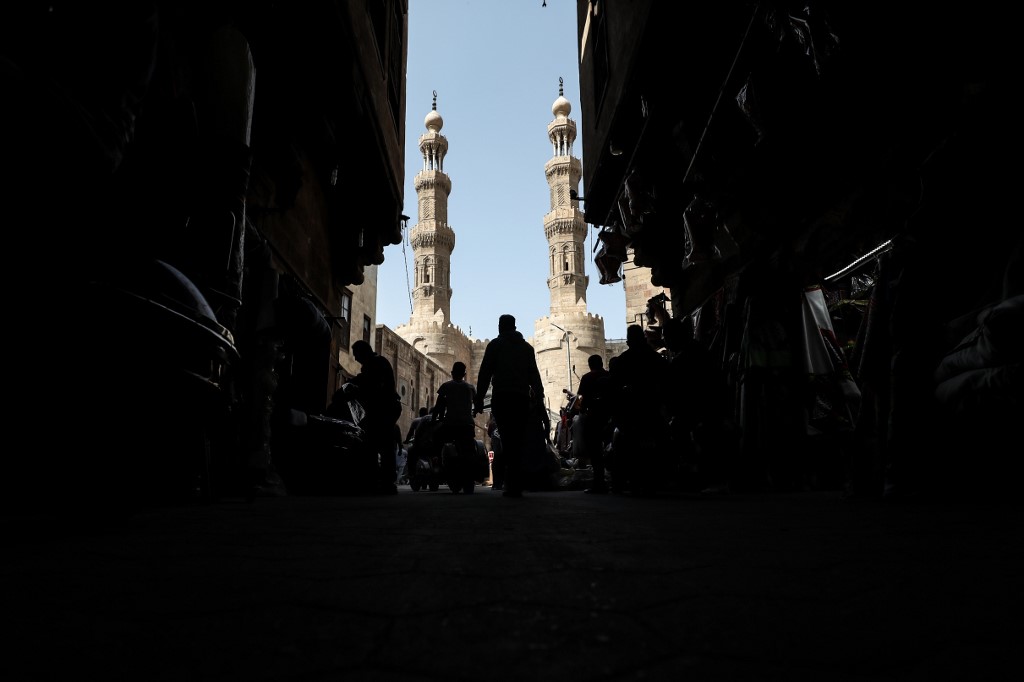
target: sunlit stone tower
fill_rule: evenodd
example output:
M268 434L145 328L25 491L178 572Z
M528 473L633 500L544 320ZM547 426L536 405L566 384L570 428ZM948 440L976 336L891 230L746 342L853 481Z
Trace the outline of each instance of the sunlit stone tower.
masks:
M579 379L587 370L587 358L592 354L605 355L604 321L601 317L587 312L586 294L589 278L585 273L587 226L577 200L571 199L570 190L577 190L581 179L582 167L580 160L573 155L573 145L577 136L576 122L569 117L571 105L564 95L560 78L559 95L552 106L553 120L548 124L547 132L554 156L545 164L545 174L550 191L550 210L544 217L544 228L548 246L548 286L550 294L550 315L536 320L533 342L545 388L545 395L549 410L556 414L564 402L563 388L575 392Z
M448 149L448 140L441 132L444 122L437 110L437 95L435 91L431 110L424 119L426 131L420 136L419 146L424 164L414 179L418 205L418 217L408 236L414 253L413 310L409 323L396 328L395 332L421 352L448 369L457 359L473 367L472 345L467 336L451 322L451 259L456 241L455 231L448 225L448 200L452 187L451 179L444 171L444 162Z

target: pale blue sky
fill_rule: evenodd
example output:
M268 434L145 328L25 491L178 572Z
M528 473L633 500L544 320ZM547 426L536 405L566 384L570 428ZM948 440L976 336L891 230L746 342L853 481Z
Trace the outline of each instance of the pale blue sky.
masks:
M449 145L444 168L453 183L449 203L449 224L457 235L452 260L452 322L474 338L494 338L500 313L515 314L518 328L528 337L534 334L534 320L549 314L548 274L543 217L551 208L543 166L553 156L546 130L562 76L565 96L573 106L570 116L580 125L575 0L522 0L411 0L409 11L409 47L407 97L405 213L414 227L418 210L413 180L423 165L417 144L432 104L432 91L437 90L437 107ZM409 321L410 307L407 273L411 281L413 252L407 243L388 247L378 273L377 322L393 329ZM600 285L591 250L597 236L590 226L587 239L588 311L603 316L607 338L625 338L625 298L622 284ZM582 159L582 141L576 139L573 154Z

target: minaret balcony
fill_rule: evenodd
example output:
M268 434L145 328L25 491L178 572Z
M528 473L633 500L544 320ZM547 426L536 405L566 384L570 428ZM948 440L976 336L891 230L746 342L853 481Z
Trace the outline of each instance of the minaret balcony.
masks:
M426 221L416 225L410 232L410 243L413 249L437 247L446 248L449 252L455 248L455 231L443 224L438 224L433 221Z
M575 140L577 136L577 125L575 120L570 118L557 118L549 123L547 128L549 136L556 131L565 132L571 136Z
M560 208L547 214L544 219L545 237L549 240L558 235L570 235L584 240L587 234L587 226L580 211L573 208Z
M417 194L423 190L438 188L442 189L447 196L451 191L451 180L443 171L437 170L425 170L417 173L414 180L414 187Z
M562 155L551 158L545 165L545 175L549 180L553 176L576 178L580 178L582 171L582 167L580 159L569 155Z
M422 152L426 146L432 149L437 153L443 155L447 153L448 149L448 142L445 136L436 132L431 131L420 135L418 146Z
M587 276L571 272L564 272L548 278L548 285L549 289L555 289L570 286L580 286L585 290L588 280Z

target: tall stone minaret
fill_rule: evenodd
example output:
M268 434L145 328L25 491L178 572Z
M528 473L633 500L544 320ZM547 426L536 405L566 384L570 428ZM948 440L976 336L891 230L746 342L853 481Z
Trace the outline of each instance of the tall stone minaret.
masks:
M587 372L587 358L593 354L606 356L603 318L587 312L586 291L589 279L585 273L585 242L587 226L577 201L570 198L570 190L576 190L581 180L582 169L580 160L572 155L572 147L577 135L576 122L569 118L571 107L563 92L563 82L560 77L559 95L551 109L555 118L547 126L548 137L553 146L553 156L545 165L545 175L550 191L551 211L544 216L544 229L548 243L550 314L535 321L533 343L544 386L546 405L553 420L557 420L559 410L565 403L565 390L575 391L579 377Z
M449 141L440 132L443 126L443 119L437 111L437 96L434 90L432 109L423 122L428 131L420 136L419 145L423 161L423 169L414 177L418 204L418 221L410 233L410 241L414 254L413 320L433 320L443 326L450 323L452 290L450 285L451 257L455 244L455 234L448 224L448 200L451 190L451 180L443 169Z
M427 131L419 137L419 148L422 154L423 167L414 178L418 207L418 221L410 230L409 239L414 255L414 280L412 284L413 311L408 324L397 327L395 332L420 352L431 358L448 371L456 360L464 362L471 368L472 353L470 340L451 321L451 256L455 246L455 232L448 224L448 199L452 186L450 178L444 171L444 160L448 150L448 140L440 133L444 121L437 111L437 94L434 90L433 106L423 121ZM420 397L426 405L432 404L435 396L429 390Z
M580 160L572 155L572 146L577 136L576 122L568 117L572 107L563 92L563 80L559 78L559 95L551 107L555 118L547 126L548 137L553 147L553 157L545 164L545 173L550 192L551 211L544 217L544 228L548 244L550 308L552 314L567 312L585 312L588 277L584 274L585 246L587 227L577 201L570 198L570 190L577 190L581 179L582 169Z

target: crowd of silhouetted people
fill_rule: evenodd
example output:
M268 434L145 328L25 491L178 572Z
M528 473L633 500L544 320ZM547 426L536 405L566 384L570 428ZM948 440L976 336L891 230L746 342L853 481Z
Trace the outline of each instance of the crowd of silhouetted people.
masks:
M556 442L565 441L568 428L572 426L572 450L575 469L589 473L583 491L588 494L619 493L649 495L668 490L699 490L724 475L721 469L723 444L716 442L724 419L716 394L721 391L721 381L704 347L697 342L687 321L668 319L653 332L635 324L628 327L625 351L611 358L605 368L603 355L591 355L576 394L568 394L569 407L563 408ZM551 481L558 464L559 447L553 446L543 387L533 348L516 329L513 315L499 317L499 335L487 345L475 391L476 413L482 413L489 389L491 399L488 432L493 457L492 487L507 497L520 497L524 491L557 488ZM549 458L554 470L545 467Z

